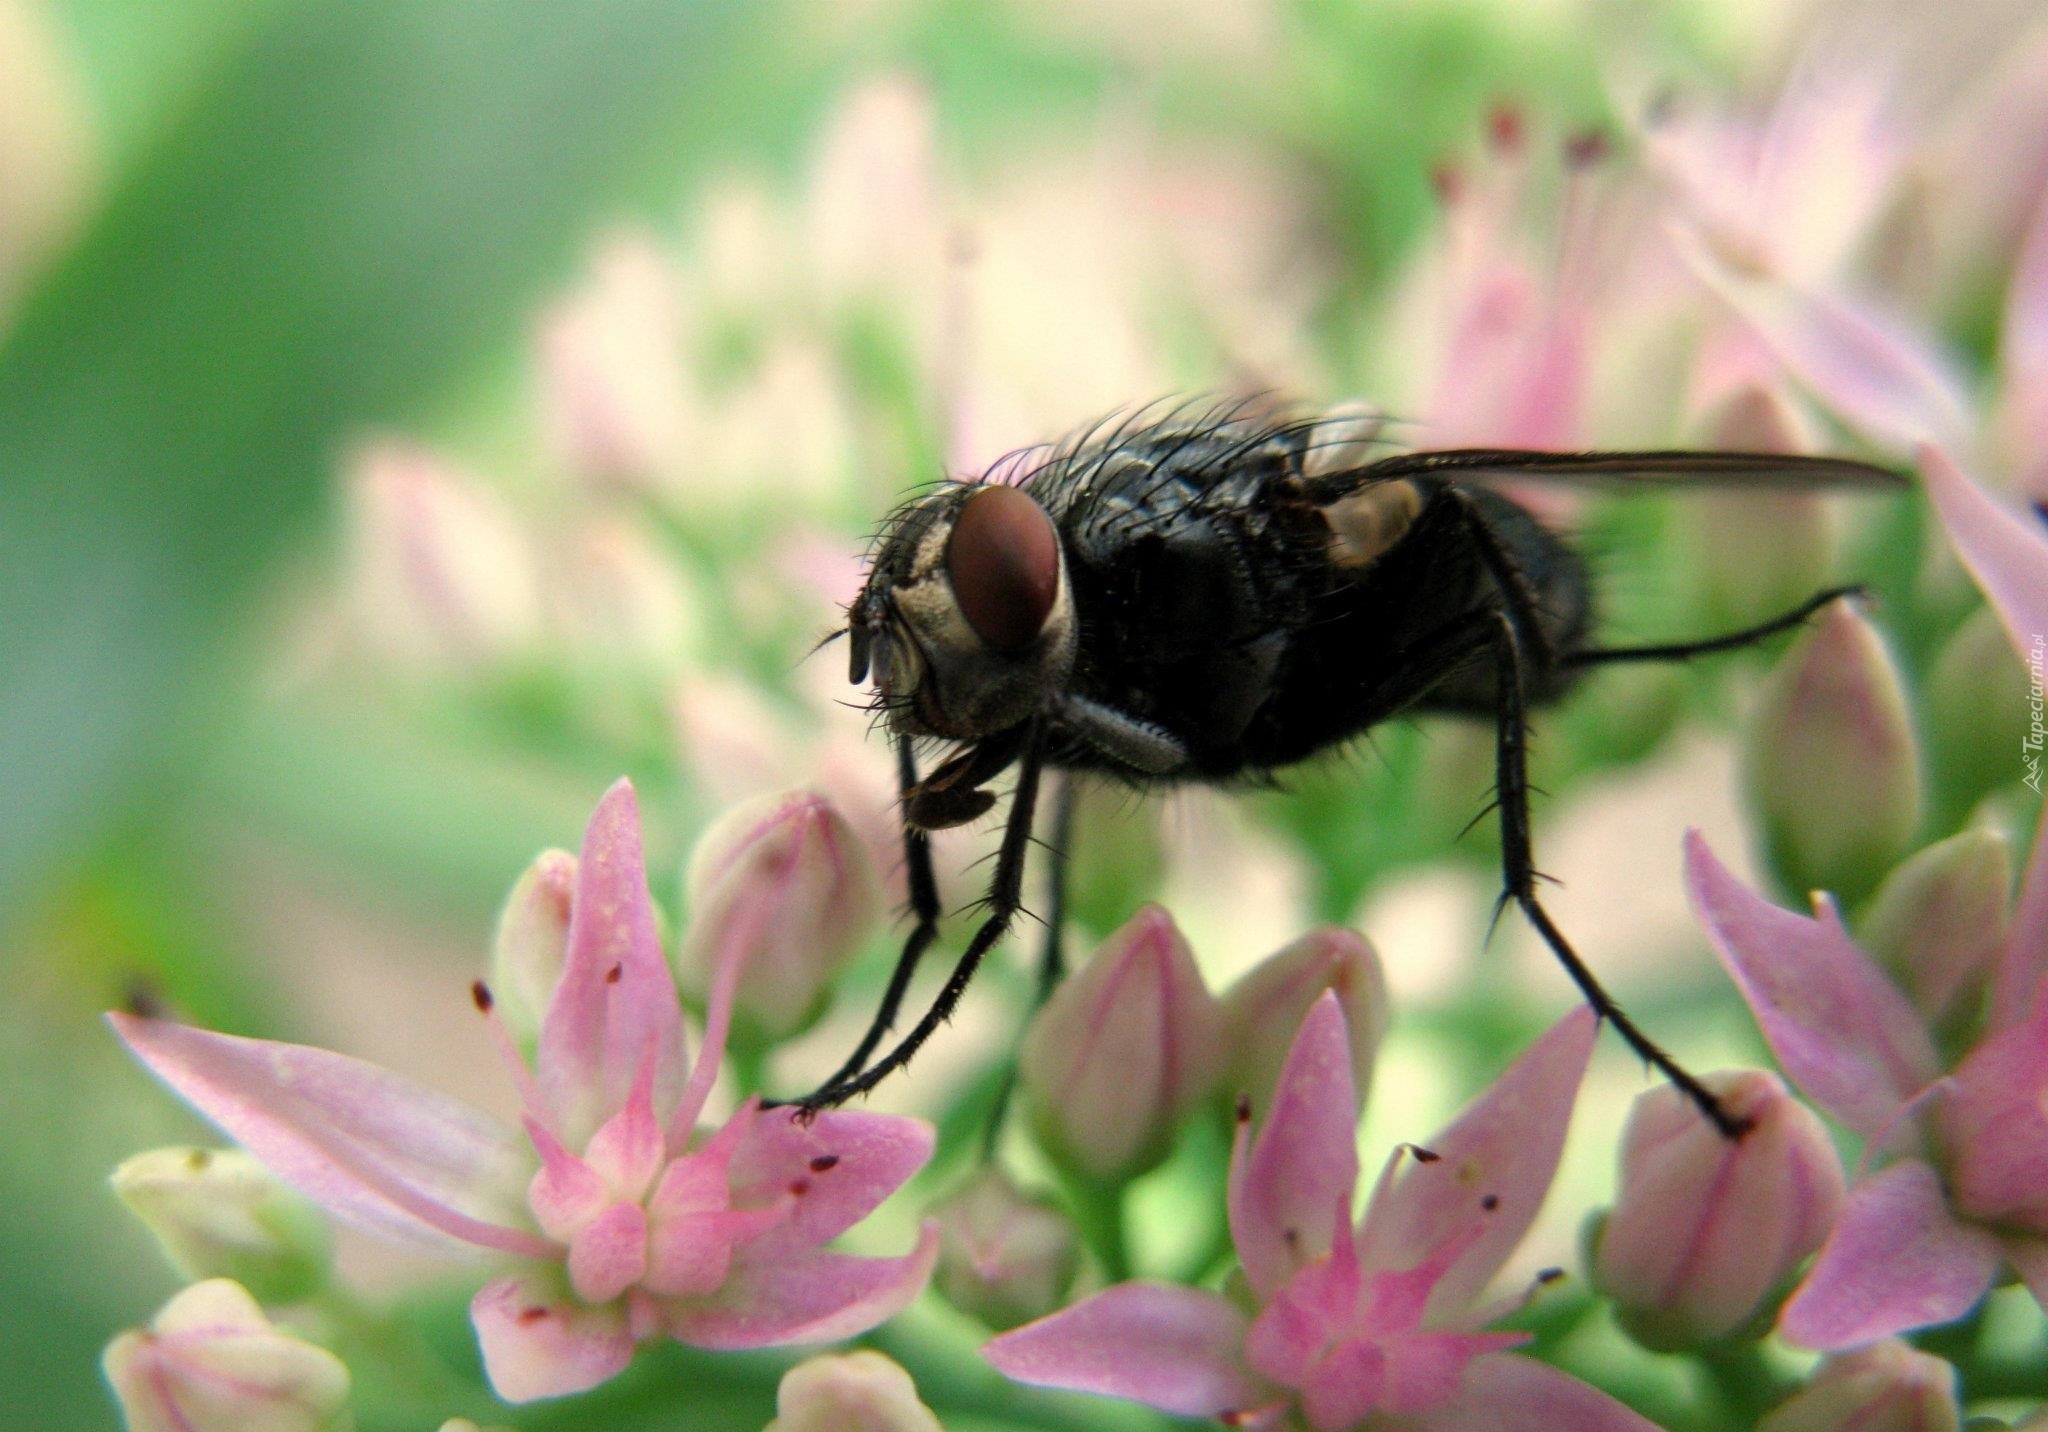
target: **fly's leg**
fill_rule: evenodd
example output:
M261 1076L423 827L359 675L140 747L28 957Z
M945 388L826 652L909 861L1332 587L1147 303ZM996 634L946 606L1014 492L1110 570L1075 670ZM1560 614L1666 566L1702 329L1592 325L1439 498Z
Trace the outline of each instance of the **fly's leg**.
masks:
M1064 919L1070 867L1075 810L1080 777L1073 772L1059 774L1053 800L1053 814L1046 858L1047 884L1044 927L1031 1010L1042 1008L1065 974ZM992 1159L1013 1097L1018 1074L1017 1056L1014 1050L1004 1073L983 1132L983 1159Z
M1044 745L1043 728L1035 723L1024 748L1016 786L985 905L987 913L933 1003L907 1035L879 1061L857 1073L836 1077L795 1103L801 1118L866 1093L910 1061L941 1024L948 1020L985 954L1004 935L1020 906L1023 873L1029 848ZM889 1026L878 1016L875 1039ZM903 960L897 971L907 985Z
M1799 626L1836 600L1867 595L1862 586L1849 585L1825 589L1791 610L1762 623L1712 638L1684 642L1626 647L1591 647L1567 653L1561 658L1566 666L1575 667L1636 662L1681 661L1698 656L1732 651L1747 647Z
M903 840L910 911L914 920L875 1016L865 1034L845 1063L820 1086L820 1091L834 1087L861 1073L878 1044L892 1030L907 989L925 952L938 932L941 914L928 833L906 819L903 823ZM912 742L906 734L897 736L899 783L905 799L919 786L919 779Z
M1501 825L1504 890L1500 903L1514 902L1554 954L1599 1017L1610 1024L1636 1054L1665 1075L1723 1135L1734 1140L1747 1131L1747 1123L1728 1114L1708 1089L1645 1035L1611 997L1544 910L1536 895L1526 762L1527 727L1520 647L1515 625L1507 613L1496 613L1495 649L1498 702L1497 739L1497 801Z
M1526 758L1527 727L1524 679L1526 662L1555 663L1560 657L1547 643L1530 585L1475 503L1454 488L1448 494L1458 505L1480 557L1500 593L1502 606L1493 612L1497 725L1497 803L1501 828L1504 889L1500 904L1514 903L1558 959L1597 1015L1614 1029L1640 1058L1664 1074L1725 1137L1740 1138L1748 1124L1729 1115L1705 1086L1647 1037L1607 992L1548 915L1536 895Z

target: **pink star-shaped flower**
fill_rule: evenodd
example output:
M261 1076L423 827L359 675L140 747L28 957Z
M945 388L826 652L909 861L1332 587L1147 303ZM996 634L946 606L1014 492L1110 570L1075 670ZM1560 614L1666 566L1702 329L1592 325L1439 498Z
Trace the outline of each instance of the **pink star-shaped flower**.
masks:
M486 1249L509 1266L475 1296L471 1311L493 1387L514 1402L587 1390L624 1369L637 1342L662 1334L699 1347L729 1349L836 1340L871 1328L904 1307L927 1282L937 1250L933 1228L902 1258L857 1258L822 1247L864 1217L930 1158L933 1132L917 1120L867 1113L824 1113L806 1127L749 1099L722 1127L700 1138L697 1125L721 1058L746 945L736 938L714 962L704 1049L688 1059L678 999L647 890L635 795L623 780L604 797L587 830L571 903L565 962L542 1019L534 1068L528 1069L479 984L476 991L520 1092L523 1131L378 1067L320 1049L221 1035L157 1019L112 1014L114 1028L148 1067L281 1176L340 1218L388 1232Z
M1229 1222L1249 1294L1249 1306L1209 1290L1130 1282L992 1340L983 1351L997 1368L1015 1380L1129 1398L1181 1415L1215 1417L1237 1427L1279 1427L1295 1411L1319 1432L1397 1425L1407 1430L1538 1427L1578 1432L1643 1432L1652 1425L1604 1394L1547 1365L1509 1352L1527 1335L1482 1330L1505 1309L1477 1301L1534 1219L1555 1170L1577 1088L1590 1054L1597 1021L1583 1008L1561 1020L1424 1151L1390 1156L1359 1224L1349 1214L1359 1173L1355 1139L1358 1110L1345 1019L1335 994L1325 994L1312 1006L1288 1055L1262 1129L1241 1121L1228 1186Z

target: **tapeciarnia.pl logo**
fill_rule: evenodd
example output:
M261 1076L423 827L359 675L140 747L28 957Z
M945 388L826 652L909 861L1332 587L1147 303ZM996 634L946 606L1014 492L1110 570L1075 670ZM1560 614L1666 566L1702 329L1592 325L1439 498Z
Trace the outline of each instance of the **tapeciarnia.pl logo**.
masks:
M2029 682L2029 728L2023 739L2022 757L2026 767L2025 784L2038 795L2042 793L2042 752L2044 744L2044 675L2048 675L2048 636L2036 632L2032 637L2028 654Z

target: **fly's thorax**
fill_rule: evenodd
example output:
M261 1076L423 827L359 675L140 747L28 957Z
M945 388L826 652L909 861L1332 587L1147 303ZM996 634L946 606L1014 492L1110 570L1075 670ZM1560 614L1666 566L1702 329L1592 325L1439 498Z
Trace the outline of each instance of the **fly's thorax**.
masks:
M885 539L854 614L856 637L855 680L865 675L865 651L873 650L873 676L896 730L971 741L1011 728L1041 710L1064 686L1072 668L1077 633L1064 554L1053 522L1034 498L1019 488L991 483L945 488L902 515Z

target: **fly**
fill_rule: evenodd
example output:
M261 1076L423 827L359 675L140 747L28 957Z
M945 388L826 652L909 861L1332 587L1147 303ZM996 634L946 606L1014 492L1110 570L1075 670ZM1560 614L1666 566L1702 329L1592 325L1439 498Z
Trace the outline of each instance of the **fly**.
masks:
M1742 1127L1614 1002L1540 904L1531 846L1526 744L1529 711L1555 703L1598 665L1679 660L1749 645L1794 627L1852 588L1831 588L1766 623L1704 639L1638 646L1598 645L1589 568L1569 541L1499 489L1502 480L1791 488L1898 486L1896 474L1861 462L1827 457L1680 451L1590 453L1465 449L1379 455L1377 424L1357 419L1272 420L1229 406L1204 414L1135 415L973 481L949 481L923 493L888 517L847 623L853 683L868 681L897 749L912 926L874 1021L849 1059L799 1106L810 1112L866 1092L909 1060L953 1010L981 960L1015 918L1043 775L1061 771L1042 992L1057 978L1064 853L1074 778L1104 778L1139 785L1252 781L1342 745L1398 714L1460 713L1493 721L1505 907L1518 906L1600 1016L1730 1137ZM879 1059L917 965L939 930L940 907L927 833L977 819L996 803L988 784L1013 767L1017 774L981 922L929 1010ZM937 767L920 775L918 749L945 742Z

